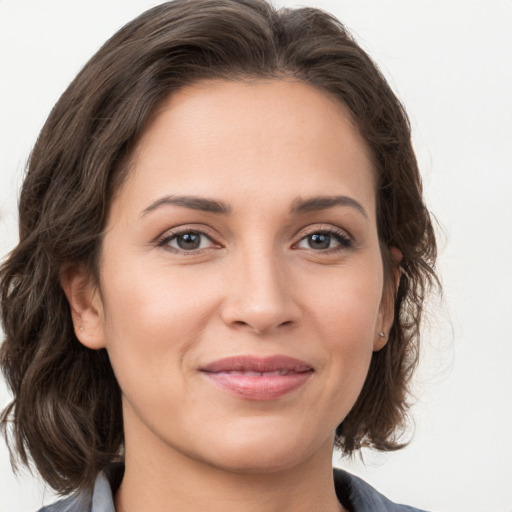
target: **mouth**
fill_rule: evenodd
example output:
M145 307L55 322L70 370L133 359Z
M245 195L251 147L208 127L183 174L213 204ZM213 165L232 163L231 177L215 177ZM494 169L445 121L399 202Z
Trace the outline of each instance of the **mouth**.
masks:
M215 361L201 368L200 371L207 380L223 390L239 398L258 401L269 400L275 400L296 390L304 385L314 372L312 365L294 358L283 356L274 356L263 358L248 356L236 356Z

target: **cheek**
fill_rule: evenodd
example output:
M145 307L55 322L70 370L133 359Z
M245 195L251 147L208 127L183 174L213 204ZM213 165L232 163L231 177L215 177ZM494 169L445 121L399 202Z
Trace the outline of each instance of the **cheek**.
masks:
M327 368L329 375L330 396L337 402L346 404L342 413L346 414L357 398L366 377L373 352L376 333L379 329L382 288L382 276L379 270L379 262L374 266L367 266L360 272L345 272L343 276L339 272L338 279L332 278L326 283L322 294L318 288L311 301L316 305L310 308L315 319L313 331L318 333L318 338L328 359Z
M124 392L129 393L131 389L179 378L184 364L184 360L199 341L203 330L215 307L214 287L206 286L200 275L184 272L179 273L145 271L133 272L133 267L127 264L119 266L110 273L110 278L104 287L105 323L107 349L114 370Z
M379 316L382 297L383 281L380 260L376 260L370 264L354 266L350 268L344 268L327 275L321 282L318 278L313 281L318 285L314 287L309 286L311 304L316 313L318 320L329 333L333 335L344 333L345 337L359 339L363 341L369 336L373 341L373 336Z
M105 295L106 323L111 332L111 338L116 337L121 333L123 338L132 338L135 331L146 330L150 332L160 332L171 338L181 329L189 329L203 317L213 299L215 287L208 283L201 274L190 269L159 269L152 265L137 271L138 265L127 262L110 271L109 279L105 286ZM150 340L156 343L158 339Z

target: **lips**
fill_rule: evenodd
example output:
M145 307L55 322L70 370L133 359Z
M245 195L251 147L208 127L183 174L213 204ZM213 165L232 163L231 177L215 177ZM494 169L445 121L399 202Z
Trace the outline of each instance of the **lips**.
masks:
M285 356L276 356L261 358L250 356L236 356L215 361L205 366L200 368L201 373L208 381L238 397L249 400L274 400L290 393L301 387L308 381L314 370L311 365L303 361Z

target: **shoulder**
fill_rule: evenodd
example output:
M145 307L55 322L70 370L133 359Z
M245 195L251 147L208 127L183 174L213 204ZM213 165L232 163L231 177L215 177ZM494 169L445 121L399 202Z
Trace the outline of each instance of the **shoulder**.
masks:
M338 497L344 505L350 507L351 512L426 512L410 506L397 504L391 501L363 480L341 469L335 469L334 474L335 486ZM343 502L348 499L348 503Z
M59 501L51 505L42 508L37 512L115 512L114 501L113 496L121 481L124 470L123 464L112 464L99 474L94 486L91 492L80 492Z
M78 494L62 499L51 505L42 508L37 512L90 512L91 508L91 501L87 495L82 494Z

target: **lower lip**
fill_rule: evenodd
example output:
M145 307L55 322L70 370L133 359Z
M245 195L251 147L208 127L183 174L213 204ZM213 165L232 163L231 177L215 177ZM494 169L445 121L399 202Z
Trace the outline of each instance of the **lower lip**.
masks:
M219 387L242 399L260 401L277 399L286 395L303 386L313 373L311 372L290 373L286 375L268 375L252 376L240 374L232 374L225 372L202 372L207 379Z

